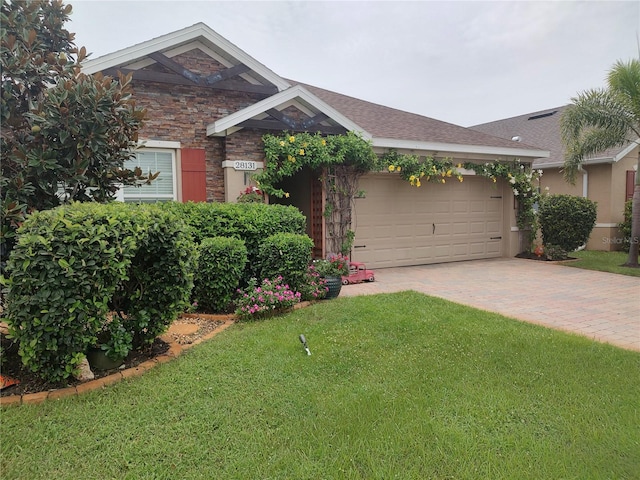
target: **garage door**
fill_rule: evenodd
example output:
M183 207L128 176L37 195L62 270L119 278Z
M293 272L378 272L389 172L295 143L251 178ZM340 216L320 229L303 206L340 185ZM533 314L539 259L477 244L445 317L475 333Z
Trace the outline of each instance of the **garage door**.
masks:
M467 176L462 183L452 178L445 184L423 184L420 188L413 187L396 175L384 174L370 174L360 180L360 189L365 191L365 197L355 199L354 229L356 233L352 255L354 261L366 262L367 266L379 268L500 257L502 250L503 218L503 202L501 188L484 178Z

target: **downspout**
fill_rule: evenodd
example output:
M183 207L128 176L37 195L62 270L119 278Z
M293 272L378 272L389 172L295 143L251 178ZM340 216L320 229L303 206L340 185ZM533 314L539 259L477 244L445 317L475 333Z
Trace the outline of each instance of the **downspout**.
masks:
M588 198L588 185L589 175L586 169L581 165L580 164L579 170L582 171L582 195L584 198ZM583 244L583 245L577 248L576 251L580 251L585 249L587 244Z
M583 175L582 182L582 195L584 198L588 198L588 185L589 175L585 168L581 165L579 168L580 172L581 170Z

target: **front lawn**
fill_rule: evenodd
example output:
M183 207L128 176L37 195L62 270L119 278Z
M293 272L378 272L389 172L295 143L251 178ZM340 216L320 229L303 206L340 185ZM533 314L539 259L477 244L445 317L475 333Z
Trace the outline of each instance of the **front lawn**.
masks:
M237 324L173 361L154 368L141 377L77 397L3 409L1 425L1 469L3 478L258 479L519 478L636 478L640 467L639 397L640 354L412 292L393 294L337 298L269 320ZM306 356L298 337L305 334L312 356Z
M618 252L590 251L585 250L570 253L570 256L580 259L576 261L566 262L567 266L613 273L640 277L640 268L634 268L621 266L626 262L628 256L628 252Z

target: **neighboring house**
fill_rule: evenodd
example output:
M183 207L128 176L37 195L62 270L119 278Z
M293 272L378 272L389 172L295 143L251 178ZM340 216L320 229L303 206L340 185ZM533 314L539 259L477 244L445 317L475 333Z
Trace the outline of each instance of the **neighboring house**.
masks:
M262 137L266 133L309 131L340 135L353 130L371 141L376 152L381 154L390 150L462 161L486 162L520 160L526 163L547 155L547 151L433 119L374 104L282 78L201 23L86 62L82 68L85 73L132 73L136 104L147 109L148 119L139 134L144 145L134 162L146 170L161 171L160 180L139 189L125 189L124 201L153 201L171 199L179 201L235 201L265 160ZM386 172L365 174L359 187L367 194L355 200L353 228L356 234L352 258L377 268L509 256L517 254L518 240L512 191L506 182L494 183L485 178L468 174L462 183L455 181L442 185L428 184L420 188L412 187L395 174ZM317 172L304 171L283 185L291 194L287 201L301 209L308 219L308 233L314 239L316 256L325 255L323 196Z
M625 202L633 196L633 192L639 147L637 143L631 143L622 147L610 149L585 159L583 168L579 171L574 186L563 179L564 150L560 130L560 119L567 106L563 106L469 127L477 131L528 144L537 146L550 152L549 158L536 159L533 163L534 168L543 170L541 189L547 189L552 194L567 194L583 196L597 202L597 222L586 247L592 250L618 250L624 247L622 237L617 227L618 223L622 222Z

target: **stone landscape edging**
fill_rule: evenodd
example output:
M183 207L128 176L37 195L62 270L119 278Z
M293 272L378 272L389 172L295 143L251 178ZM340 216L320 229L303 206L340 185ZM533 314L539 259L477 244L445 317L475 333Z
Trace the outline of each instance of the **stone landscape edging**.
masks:
M189 344L182 345L173 341L169 336L160 336L164 341L169 344L169 348L165 353L161 354L134 367L123 370L107 376L92 380L69 387L41 392L0 397L0 408L7 406L27 404L38 404L48 400L57 400L95 390L117 383L124 379L139 376L159 364L165 363L181 355L186 350L202 342L210 339L234 324L237 320L237 316L233 314L195 314L183 313L180 318L203 318L213 321L222 321L223 323L210 332ZM304 301L293 306L293 310L308 306L315 302Z
M0 407L15 405L42 403L46 400L55 400L99 389L119 382L124 379L139 376L159 364L165 363L179 356L187 349L213 337L235 323L237 319L235 315L187 314L183 314L181 318L191 318L196 317L205 318L212 321L222 321L223 323L207 334L189 344L181 345L175 342L168 336L160 336L169 346L168 350L161 354L136 366L96 379L81 383L77 385L64 388L28 394L11 395L0 397Z

